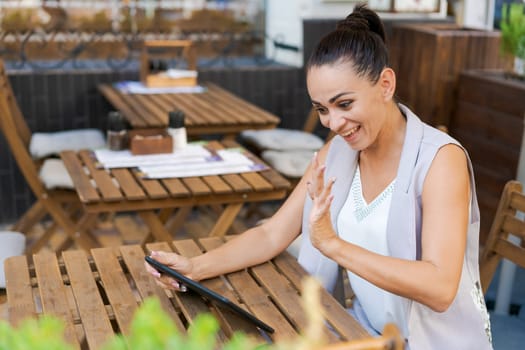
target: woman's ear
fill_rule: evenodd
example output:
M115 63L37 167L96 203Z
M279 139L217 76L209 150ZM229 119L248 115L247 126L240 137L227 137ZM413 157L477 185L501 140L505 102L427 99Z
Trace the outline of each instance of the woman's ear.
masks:
M392 69L387 67L382 70L380 77L378 82L382 90L382 95L385 100L391 100L395 94L396 84L396 78L395 73Z

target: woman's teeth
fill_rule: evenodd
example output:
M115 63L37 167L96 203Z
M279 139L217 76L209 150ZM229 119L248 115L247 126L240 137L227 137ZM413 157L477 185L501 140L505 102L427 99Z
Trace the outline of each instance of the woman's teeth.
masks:
M350 136L358 130L361 127L357 126L353 128L346 133L341 136L345 137L349 137Z

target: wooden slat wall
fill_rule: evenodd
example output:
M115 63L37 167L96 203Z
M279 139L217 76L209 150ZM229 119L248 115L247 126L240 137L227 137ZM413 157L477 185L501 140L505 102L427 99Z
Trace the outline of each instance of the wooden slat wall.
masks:
M502 71L476 70L467 70L460 74L458 85L457 108L454 114L449 128L450 134L463 144L469 153L474 168L478 198L481 212L481 241L484 242L490 228L505 183L509 180L515 179L517 175L517 169L524 125L525 107L525 83L521 81L506 80Z
M464 69L485 68L505 68L506 61L500 57L499 48L499 32L492 32L462 29L453 24L398 24L393 26L391 38L389 44L391 65L397 76L397 94L401 101L409 106L423 120L433 125L441 124L448 126L454 109L456 88L459 75Z

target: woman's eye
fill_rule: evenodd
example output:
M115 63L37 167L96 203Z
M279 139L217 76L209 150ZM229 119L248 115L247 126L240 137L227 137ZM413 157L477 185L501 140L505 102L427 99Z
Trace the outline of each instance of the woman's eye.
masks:
M325 108L317 107L316 110L318 114L325 114L327 113L327 109Z
M339 103L339 107L343 108L347 108L351 105L352 101L343 101Z

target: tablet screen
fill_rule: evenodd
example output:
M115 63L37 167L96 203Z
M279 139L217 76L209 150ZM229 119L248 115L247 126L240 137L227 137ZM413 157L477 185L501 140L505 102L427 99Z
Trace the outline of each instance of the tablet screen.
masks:
M201 284L181 274L175 270L155 260L149 256L145 256L145 260L160 273L164 273L172 277L183 284L189 289L214 302L231 310L245 319L251 322L256 326L270 333L274 333L274 329L253 315L225 297L213 291Z

